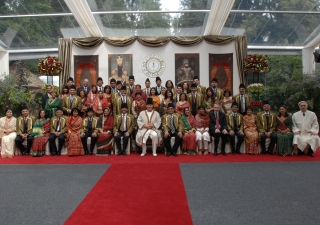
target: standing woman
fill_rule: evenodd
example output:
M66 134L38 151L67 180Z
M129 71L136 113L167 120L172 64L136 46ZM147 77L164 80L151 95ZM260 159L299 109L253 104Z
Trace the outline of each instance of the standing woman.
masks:
M156 88L152 87L150 90L150 93L149 98L152 98L153 102L154 111L155 109L158 113L159 112L160 104L160 97L156 95Z
M93 84L91 87L91 89L88 94L87 96L87 100L86 103L85 103L88 108L93 108L93 104L94 100L98 95L97 88L97 86Z
M32 156L41 156L45 155L46 149L46 145L48 141L48 139L50 135L50 130L51 126L50 119L46 117L46 115L45 110L40 110L39 113L37 120L36 120L32 130L31 136L35 137L34 138L32 145ZM50 100L48 98L47 102Z
M86 93L82 88L79 92L79 97L81 98L82 106L80 114L81 117L84 118L86 117L87 106L85 104L87 100L87 95Z
M14 147L15 143L14 141L16 137L16 118L12 116L12 110L8 107L5 112L7 116L0 118L0 132L1 152L1 157L4 158L13 158L14 156Z
M245 136L246 154L258 155L256 154L258 154L259 134L257 129L256 120L256 115L253 114L253 109L251 106L247 106L249 107L246 107L246 114L243 118L244 132Z
M69 86L68 85L64 85L62 88L62 92L61 90L59 97L61 99L65 97L69 96Z
M231 106L233 101L232 97L231 92L230 90L225 90L224 93L224 97L221 102L222 108L225 114L228 114L226 113L231 112Z
M71 115L67 120L66 127L67 125L67 134L68 152L68 156L80 155L84 155L83 145L82 144L81 140L80 133L82 126L82 119L79 115L80 111L78 108L73 108L71 111Z
M180 96L180 101L176 103L176 107L175 109L176 113L180 114L180 115L184 113L185 108L190 108L191 106L189 102L188 100L187 102L187 95L185 93L181 93Z
M292 122L292 117L291 115L287 113L287 110L285 106L280 106L279 111L279 113L277 117L277 139L276 150L277 154L281 155L285 157L293 152L292 151L293 136L292 127L293 123Z
M213 92L211 88L207 88L206 90L206 94L205 98L203 102L205 109L208 114L212 111L213 111L213 107L215 103L215 98Z
M52 98L47 99L46 106L45 104L45 109L44 109L47 116L50 119L56 115L56 111L58 107L62 107L61 100L60 98L57 98L57 94L56 90L53 89L51 93Z
M189 88L189 83L188 82L184 82L183 85L182 92L187 94L191 93L190 86Z
M184 148L183 146L184 150L183 154L191 155L195 155L196 153L196 145L197 145L195 132L194 125L195 120L194 116L190 113L190 109L191 108L187 107L185 109L184 107L184 112L181 117L182 121L183 121L185 130L185 134L183 138Z
M110 103L112 101L111 88L111 86L107 85L104 87L104 90L103 97L109 101Z
M114 120L113 116L110 115L110 111L112 111L108 108L104 108L102 116L98 119L97 126L99 133L97 141L97 156L107 156L112 153L111 152L113 148L113 136L112 129L113 131Z
M175 108L175 102L173 98L173 92L169 90L167 90L165 94L165 98L162 101L160 105L160 117L161 117L167 113L168 104L170 103L174 103L173 104Z
M172 81L171 80L167 80L167 82L165 84L166 89L171 91L174 92L174 85Z
M161 102L163 102L161 101L165 99L166 91L167 89L164 87L162 87L161 90L161 94L159 95L160 101Z

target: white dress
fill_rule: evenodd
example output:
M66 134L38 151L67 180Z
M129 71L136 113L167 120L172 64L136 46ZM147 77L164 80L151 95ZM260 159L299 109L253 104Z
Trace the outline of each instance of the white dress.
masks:
M4 158L10 158L14 157L14 145L15 145L14 141L16 137L16 132L13 132L8 135L7 136L4 132L4 130L16 130L16 118L12 116L10 120L7 120L7 117L3 117L1 118L0 119L0 128L1 148L1 157Z

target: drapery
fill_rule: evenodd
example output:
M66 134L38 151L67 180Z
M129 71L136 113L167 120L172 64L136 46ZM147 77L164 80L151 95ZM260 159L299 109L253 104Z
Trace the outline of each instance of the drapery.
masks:
M75 44L77 47L86 49L99 46L104 42L110 45L118 47L123 47L131 44L137 40L141 44L145 46L152 47L160 47L165 45L171 41L178 45L187 47L196 45L202 42L203 40L208 43L214 45L225 45L235 41L235 47L240 83L247 84L247 80L244 72L243 71L243 62L247 55L247 40L246 36L225 36L209 35L207 36L174 36L160 37L144 36L122 37L99 37L77 38L60 38L58 41L59 58L63 64L64 69L61 73L60 86L64 85L70 75L71 71L71 66L72 44Z

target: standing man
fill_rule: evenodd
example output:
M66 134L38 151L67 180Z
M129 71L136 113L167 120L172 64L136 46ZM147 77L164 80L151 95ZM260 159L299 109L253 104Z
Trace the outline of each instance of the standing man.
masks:
M224 93L222 89L218 88L218 82L217 78L212 78L211 83L211 89L212 87L213 94L215 98L215 103L220 104L223 98L224 98L223 93Z
M307 110L308 106L307 101L300 101L298 104L300 111L294 113L292 117L293 125L292 130L294 134L293 142L294 150L294 154L303 154L301 153L307 154L312 157L314 157L314 153L320 146L320 139L318 135L319 129L318 120L317 122L317 117L314 112Z
M247 106L250 106L250 97L247 93L246 95L246 87L245 85L241 83L239 86L239 94L235 95L232 97L234 102L236 102L238 106L239 112L243 115L245 114L245 110Z
M110 81L111 91L111 93L113 93L117 91L116 84L116 80L112 78Z
M99 90L103 91L103 79L100 77L98 77L97 80L97 91L101 91Z
M69 91L69 93L70 95L64 98L63 97L62 104L62 108L64 112L65 115L69 116L72 108L78 108L80 111L82 107L82 101L80 97L75 95L76 90L76 86L75 85L71 85Z
M142 146L142 152L141 156L145 156L147 147L146 146L147 138L148 140L149 136L152 141L152 146L153 156L157 156L156 152L157 148L162 141L161 138L161 134L159 130L161 124L161 120L160 116L158 112L153 110L153 102L151 98L147 98L147 109L143 111L141 111L138 117L137 122L138 130L136 136L136 143L138 146Z
M97 118L93 117L93 113L94 113L92 108L88 108L87 111L87 117L83 120L83 124L80 134L81 139L85 153L84 154L86 155L91 154L89 155L93 155L93 151L94 147L97 142L98 134L97 124L98 120ZM87 140L89 136L91 139L90 150L90 154L88 150Z
M78 88L77 87L77 92L76 92L79 97L80 95L80 91L83 90L85 91L86 95L89 93L90 89L89 84L89 80L86 78L85 78L82 83L83 83L83 86L82 86Z
M128 74L127 70L124 69L122 65L123 63L123 59L122 55L117 55L116 59L117 63L117 68L111 71L110 78L109 77L110 81L112 78L116 80L116 81L120 81L122 85L126 86L127 85L129 81L128 78Z
M116 90L114 93L113 91L111 95L112 97L112 101L116 98L121 96L121 88L122 86L121 81L117 81L116 84Z
M17 135L15 139L15 143L19 149L22 155L26 155L27 156L29 155L33 140L33 136L31 136L32 129L35 122L35 118L34 117L29 115L29 111L27 106L24 106L21 111L21 115L17 120L16 133ZM24 140L27 140L27 148L25 148L23 144Z
M162 86L161 85L162 82L160 77L156 77L156 88L155 86L156 91L156 95L160 95L161 93Z
M220 111L220 105L216 103L215 102L213 109L209 114L210 119L209 130L212 137L214 137L214 151L213 155L216 156L219 154L217 152L218 148L219 142L220 136L222 141L221 150L221 154L226 155L225 148L228 136L225 114Z
M126 86L122 86L121 89L121 96L117 97L113 99L113 115L117 115L121 113L121 105L124 103L126 103L127 107L127 110L128 114L132 114L131 109L132 109L132 105L133 101L132 98L127 96L126 93Z
M176 88L176 93L174 95L174 97L173 97L176 103L180 101L180 95L182 92L182 84L178 84Z
M70 89L70 86L74 85L74 79L71 77L69 77L67 81L67 85Z
M276 129L277 123L276 115L271 112L270 111L270 103L267 101L263 101L263 112L261 112L257 113L257 118L256 116L257 123L257 127L259 132L260 138L260 142L262 150L261 154L266 154L266 145L265 143L267 138L270 138L271 141L268 148L268 153L272 155L274 152L274 147L276 143L277 139Z
M61 155L61 151L65 141L65 137L67 130L66 125L67 117L65 116L63 116L63 112L62 108L58 107L56 111L56 116L55 116L51 118L51 133L48 140L50 145L50 151L52 156L56 155L60 156ZM57 151L57 149L55 141L57 137L58 138L59 146Z
M203 102L203 95L201 93L197 92L197 85L194 83L192 83L191 86L191 93L188 94L188 100L191 106L191 112L193 116L196 116L198 112L198 108Z
M231 106L231 108L232 112L226 115L227 122L227 126L229 135L229 139L232 151L232 154L241 154L240 149L242 144L244 140L243 123L243 118L242 114L238 113L238 107L236 102L233 102ZM235 147L235 136L237 136L237 144Z
M174 107L173 103L169 103L168 105L167 114L165 114L162 118L162 123L164 135L164 142L167 152L166 156L170 156L170 154L174 155L176 158L177 154L177 150L180 145L181 144L184 130L184 125L180 115L176 113L174 113ZM175 136L175 142L172 148L171 145L171 138Z
M48 99L51 99L52 85L46 85L46 89L47 93L42 95L42 109L45 109L45 106Z
M135 79L133 75L130 75L129 78L129 84L126 85L127 91L127 95L129 96L133 95L132 94L135 90L135 84L134 86Z
M145 82L145 87L147 87L143 89L143 93L145 94L146 98L148 98L150 94L151 89L150 85L150 81L148 77Z
M114 134L114 138L116 145L118 149L118 156L122 154L126 157L126 150L130 136L134 130L136 125L135 122L133 115L128 114L128 107L126 103L122 103L121 106L121 111L119 114L115 115L114 126L114 130L113 128ZM123 147L122 149L121 142L121 137L123 137Z
M194 76L193 78L193 82L197 85L197 92L203 94L201 95L206 96L206 87L205 87L201 85L200 84L199 78L198 76Z

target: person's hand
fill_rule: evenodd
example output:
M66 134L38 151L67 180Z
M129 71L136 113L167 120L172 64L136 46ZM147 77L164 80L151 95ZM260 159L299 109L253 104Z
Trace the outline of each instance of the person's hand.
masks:
M188 133L193 133L193 130L189 130Z
M166 138L170 135L169 134L167 130L164 134L164 138Z
M96 133L92 133L92 137L97 137L97 134Z
M229 133L230 135L234 135L236 133L232 130L230 130Z
M298 131L293 134L295 135L300 135L300 131Z
M126 131L125 136L129 137L127 136L130 136L130 134L131 133L127 132Z
M182 132L178 132L178 135L181 139L183 135Z
M118 132L116 132L115 131L114 136L118 136Z
M239 132L240 135L244 135L243 131L241 129Z
M318 133L312 132L310 133L313 135L318 135Z
M215 129L215 133L220 133L220 130L219 129Z
M223 134L227 134L228 133L227 130L224 129L222 132Z

